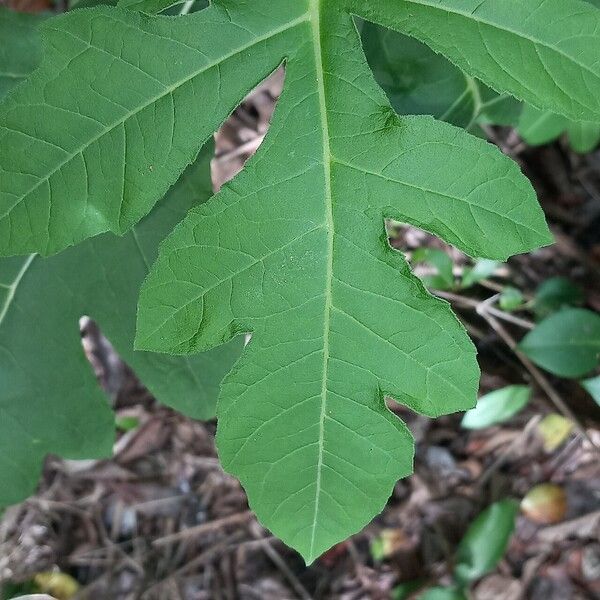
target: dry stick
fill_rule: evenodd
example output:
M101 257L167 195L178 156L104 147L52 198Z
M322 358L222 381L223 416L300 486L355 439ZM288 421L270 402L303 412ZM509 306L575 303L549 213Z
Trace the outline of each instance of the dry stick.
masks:
M216 520L212 521L177 532L157 539L151 543L155 546L162 546L190 537L198 536L230 525L243 523L253 518L255 514L251 511L246 511L238 513Z
M482 302L455 294L438 290L434 290L433 292L436 296L472 309L479 313L479 308L490 300ZM532 322L518 317L488 305L486 309L488 313L498 318L516 325L525 329L532 330L535 326ZM491 297L495 300L497 296Z
M225 163L244 154L253 154L263 142L265 134L258 134L257 136L231 150L216 156L214 160L220 164Z
M302 600L312 600L312 597L300 582L279 553L270 543L263 538L255 531L251 531L252 535L257 538L258 541L261 548L282 574Z
M592 439L578 419L545 376L541 372L518 347L517 343L514 339L495 317L491 314L485 305L489 300L480 304L476 310L488 323L514 353L555 406L562 414L574 423L577 430L590 444L593 449L600 454L600 449ZM491 301L495 300L492 296Z

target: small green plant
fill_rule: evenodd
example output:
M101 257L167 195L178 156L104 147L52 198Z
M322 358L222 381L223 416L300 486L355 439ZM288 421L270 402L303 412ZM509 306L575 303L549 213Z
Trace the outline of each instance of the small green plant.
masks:
M284 63L287 79L266 140L242 173L207 202L195 206L162 244L140 294L137 349L193 355L251 331L252 340L223 382L219 398L217 443L223 467L240 479L261 522L311 562L332 545L361 528L383 507L396 480L412 471L413 440L405 425L384 406L386 394L430 417L473 407L479 378L473 345L446 303L431 296L386 239L386 218L419 226L473 256L496 260L552 242L531 186L512 161L487 142L431 117L397 115L367 66L356 24L357 17L415 37L491 88L575 120L600 120L600 11L577 0L329 0L217 0L208 8L182 17L152 16L111 6L76 11L43 23L44 55L41 66L0 105L0 253L51 255L103 233L127 234L160 201L222 121L255 85ZM63 448L55 440L65 436L53 420L48 436L41 440L16 426L10 440L2 439L4 457L16 446L30 461L5 470L4 488L38 464L45 452ZM17 314L19 304L12 301L24 285L33 286L28 268L5 302L4 315ZM63 425L76 431L89 416L87 397ZM21 384L10 383L8 395L3 384L2 404L14 412ZM64 409L47 408L26 418L37 421ZM94 423L105 440L115 421ZM9 351L1 373L13 373ZM150 12L172 3L141 4ZM15 496L29 490L31 485L15 485ZM75 258L70 270L75 273L81 264ZM87 444L79 453L98 451Z

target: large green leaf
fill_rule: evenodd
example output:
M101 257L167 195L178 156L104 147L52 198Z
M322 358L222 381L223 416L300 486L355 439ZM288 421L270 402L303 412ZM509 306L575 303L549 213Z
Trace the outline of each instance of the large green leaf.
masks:
M428 118L396 118L366 67L355 28L345 13L310 2L306 19L294 26L300 45L288 34L294 49L288 51L286 86L265 143L246 170L207 205L194 211L161 248L161 257L146 283L142 297L138 339L140 347L185 352L211 347L240 332L253 331L254 337L242 360L224 383L219 406L218 447L224 467L241 478L260 520L311 561L335 542L358 529L383 507L395 480L411 471L412 441L404 425L386 410L382 397L388 393L417 411L433 416L472 406L478 375L469 340L445 304L431 297L411 274L402 256L387 246L384 217L411 222L439 234L471 254L503 258L549 239L528 185L513 164L487 143ZM221 25L245 18L234 10ZM321 36L324 21L336 36Z
M162 247L159 260L145 285L140 312L138 344L143 348L184 353L210 348L249 330L254 339L221 389L218 446L224 467L239 476L261 521L310 560L367 522L383 506L396 479L411 470L412 441L405 426L387 410L382 398L387 393L419 412L432 416L468 408L474 404L478 374L473 347L447 305L431 297L387 242L384 223L386 216L425 228L470 254L500 259L551 241L531 188L514 164L488 143L427 117L397 118L369 71L351 13L415 35L500 91L508 91L556 111L591 118L599 111L595 72L599 16L575 0L539 4L538 0L496 2L365 0L220 0L204 11L182 18L151 17L117 9L80 10L46 25L46 58L41 69L0 107L1 252L54 252L101 231L126 231L162 196L203 142L256 83L286 61L286 85L267 138L244 172L208 203L196 209ZM515 59L514 47L549 59L553 72L549 75L539 60ZM552 6L552 21L545 18L546 6ZM562 90L568 78L570 97Z
M219 383L239 355L241 344L234 342L201 355L180 358L133 351L136 305L139 287L156 255L159 242L188 209L210 195L209 152L204 152L201 159L191 166L165 200L129 234L120 239L108 234L86 242L55 257L44 259L33 256L0 259L0 488L0 505L19 501L32 491L38 477L42 459L48 451L72 458L86 458L110 455L114 433L114 416L83 353L79 331L79 319L84 313L96 319L119 353L159 400L193 417L209 418L214 415Z

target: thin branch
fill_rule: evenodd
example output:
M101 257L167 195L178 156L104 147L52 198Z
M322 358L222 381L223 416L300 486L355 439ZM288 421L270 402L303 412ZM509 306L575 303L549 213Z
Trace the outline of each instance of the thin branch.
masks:
M175 533L158 538L151 543L158 547L167 545L186 538L199 536L212 531L234 525L240 524L250 520L254 517L253 511L247 511L238 513L216 520L207 522L200 525L179 531Z

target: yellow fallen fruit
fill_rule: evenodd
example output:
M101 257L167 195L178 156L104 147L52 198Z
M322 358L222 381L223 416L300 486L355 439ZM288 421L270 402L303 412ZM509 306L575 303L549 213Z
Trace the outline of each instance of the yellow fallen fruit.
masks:
M69 600L74 597L79 589L79 584L74 578L67 574L58 571L54 572L42 572L34 576L34 582L41 592L47 593L53 596L58 600Z
M573 429L573 422L558 414L548 414L538 425L538 431L542 438L544 451L549 453L554 451L564 443L571 433Z
M539 524L553 524L562 521L565 517L567 510L567 497L564 489L557 485L549 483L538 485L531 489L523 499L521 503L521 510L529 519Z

